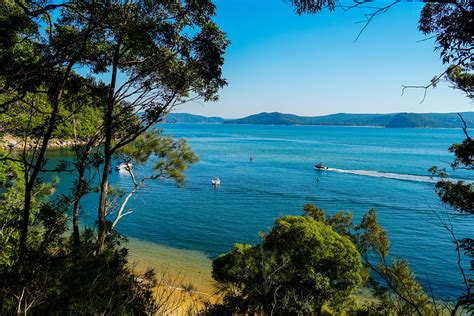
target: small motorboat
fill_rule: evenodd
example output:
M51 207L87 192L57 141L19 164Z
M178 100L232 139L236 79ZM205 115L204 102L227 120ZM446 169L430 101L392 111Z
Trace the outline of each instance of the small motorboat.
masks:
M11 149L14 149L18 147L18 145L16 141L12 141L8 143L8 147Z
M316 163L315 165L314 163L314 168L317 170L326 170L329 168L323 165L321 164L323 163Z
M220 186L220 178L218 177L214 177L211 181L212 186Z
M120 164L115 167L116 170L119 171L123 170L127 170L127 171L132 168L132 163L128 162L124 162Z

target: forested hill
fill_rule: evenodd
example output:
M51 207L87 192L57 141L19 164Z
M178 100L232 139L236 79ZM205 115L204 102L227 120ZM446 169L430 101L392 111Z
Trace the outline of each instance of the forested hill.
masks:
M462 123L457 113L402 113L380 114L353 114L341 113L322 116L316 116L312 117L274 112L269 113L264 112L242 118L229 120L219 117L209 117L184 113L170 113L166 118L165 123L183 123L206 124L246 124L269 125L316 125L339 126L367 126L397 128L460 128ZM474 112L462 112L461 114L470 128L474 128Z
M423 127L432 128L452 128L461 127L462 123L457 113L432 113L428 114L406 113L400 113L395 115L394 115L386 126L392 128L404 128L408 127L415 128L425 128ZM474 126L474 112L464 112L460 113L468 126L468 127L473 128Z
M323 125L346 126L373 126L395 128L454 128L461 127L462 122L456 113L403 113L381 114L350 114L342 113L323 116L308 117L276 112L268 113L265 112L238 119L228 120L224 121L224 124L250 124L273 125ZM469 127L474 127L474 112L463 112L461 114Z
M268 113L264 112L239 119L231 120L226 120L224 124L253 124L276 125L331 125L354 126L386 126L390 121L394 115L392 114L387 115L385 114L345 114L343 113L324 116L309 117L290 114L285 114L277 112Z
M166 117L165 122L168 123L189 123L216 124L220 124L224 122L224 119L219 117L208 117L199 115L195 115L186 113L171 113Z

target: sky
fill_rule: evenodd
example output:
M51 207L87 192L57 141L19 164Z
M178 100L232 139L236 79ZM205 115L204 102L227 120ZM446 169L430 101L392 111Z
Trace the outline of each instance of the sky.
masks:
M220 116L226 118L236 118L262 112L279 112L310 116L341 113L450 112L474 110L474 105L460 92L453 90L448 83L441 83L434 89L430 89L422 104L423 91L419 89L406 90L402 97L401 85L427 85L434 76L443 72L445 68L440 61L439 52L434 50L434 40L421 41L426 38L417 28L422 3L398 3L386 12L372 20L359 39L355 40L363 25L365 9L356 9L346 12L325 12L314 15L296 15L290 5L283 0L216 0L217 13L215 20L231 42L226 52L223 73L229 84L219 92L220 97L217 102L193 103L181 106L175 111L211 116ZM384 2L375 2L371 5L381 6Z

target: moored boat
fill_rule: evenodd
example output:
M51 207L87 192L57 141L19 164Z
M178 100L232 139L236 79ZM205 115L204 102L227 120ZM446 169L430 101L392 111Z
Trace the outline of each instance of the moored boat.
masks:
M119 171L124 170L128 170L132 168L132 163L128 162L129 163L125 162L124 162L120 164L115 167L116 170Z
M211 181L212 186L220 186L220 178L216 177L214 177Z

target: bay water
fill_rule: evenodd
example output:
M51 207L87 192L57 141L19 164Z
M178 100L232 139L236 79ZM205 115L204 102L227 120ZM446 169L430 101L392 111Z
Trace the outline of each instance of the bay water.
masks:
M387 231L391 244L390 253L407 260L423 286L432 288L435 295L445 299L456 297L463 291L462 279L457 267L455 249L448 231L442 227L442 221L451 221L458 238L472 236L474 228L472 219L457 215L439 201L428 168L434 165L448 168L453 157L447 150L450 145L463 139L463 131L454 129L398 129L351 127L230 125L225 124L168 124L162 126L164 133L179 138L186 138L201 160L186 171L186 182L184 188L178 188L170 181L149 181L130 201L127 208L133 211L119 222L117 229L125 235L132 238L131 249L137 248L144 257L153 257L153 244L167 250L159 252L161 257L172 257L173 248L182 265L191 265L195 257L196 266L210 267L210 261L220 254L229 251L234 243L259 243L259 233L272 227L274 219L282 215L301 215L304 203L312 203L331 214L341 210L353 212L355 223L371 208L375 208L380 223ZM93 225L96 218L97 196L92 194L83 199L82 223ZM127 192L134 186L126 172L112 171L111 183ZM62 174L58 192L66 192L71 186L74 175ZM53 164L62 159L72 159L66 151L56 151L49 154L49 163ZM472 175L466 172L455 172L453 178L472 181ZM312 165L319 162L329 166L328 170L316 171ZM211 178L220 177L221 185L217 188L211 187ZM146 168L137 168L135 172L145 174Z

